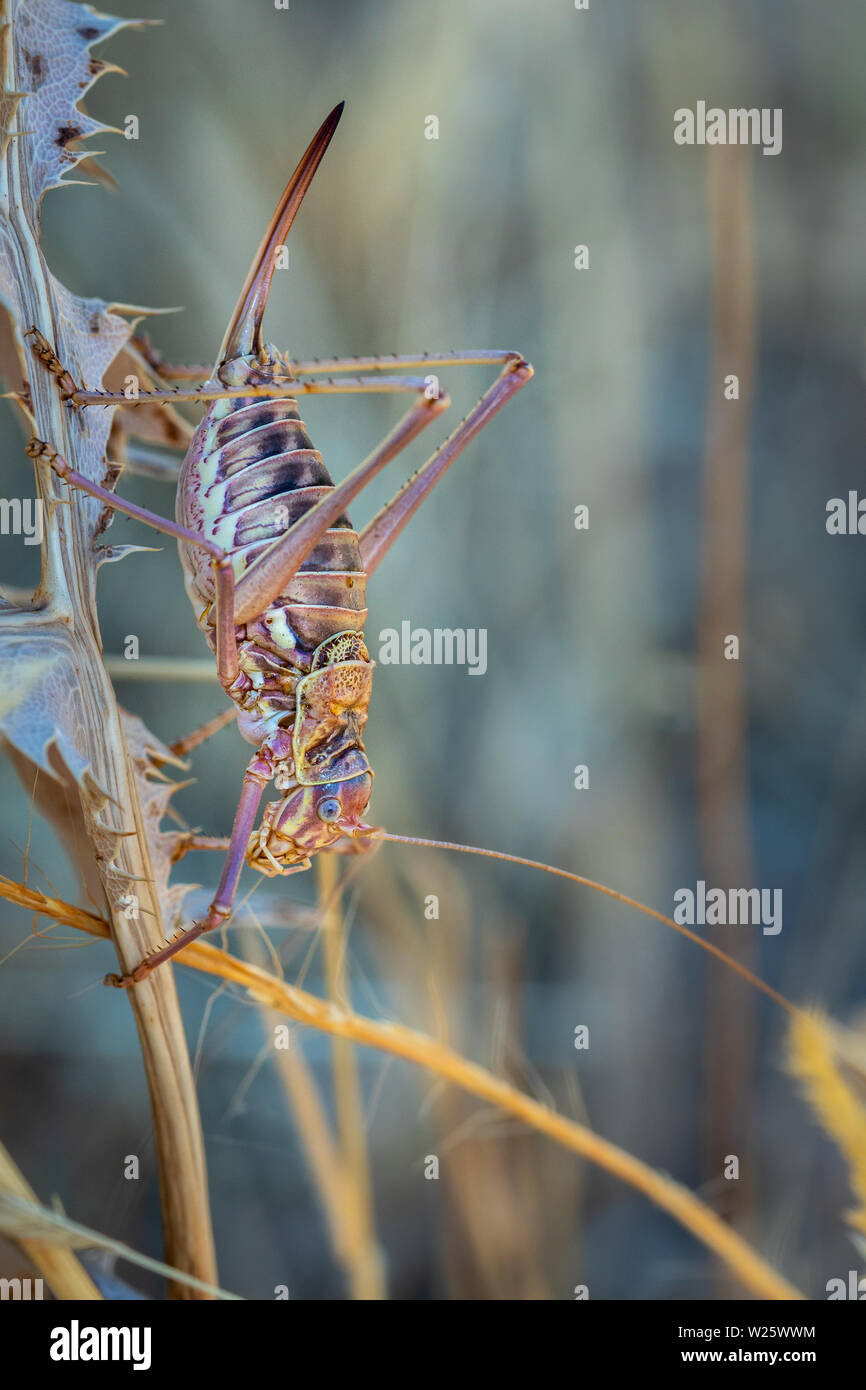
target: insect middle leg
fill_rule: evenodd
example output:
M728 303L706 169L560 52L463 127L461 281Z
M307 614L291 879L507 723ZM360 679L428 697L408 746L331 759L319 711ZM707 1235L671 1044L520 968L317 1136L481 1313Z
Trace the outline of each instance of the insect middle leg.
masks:
M121 512L159 531L200 547L210 555L213 568L216 599L216 643L217 669L220 682L227 691L236 679L239 671L235 630L233 620L235 583L233 566L226 552L200 534L125 500L78 472L48 443L33 437L26 447L27 454L35 460L44 459L67 485L84 492L103 502L105 506Z
M236 719L238 712L237 706L231 706L187 735L177 740L170 745L170 751L179 758L184 757L205 741L210 738Z
M127 988L137 983L191 942L220 926L231 914L249 839L252 832L262 795L272 776L270 765L257 754L251 761L245 774L225 860L216 893L205 917L147 956L128 975L109 974L104 982L119 988Z

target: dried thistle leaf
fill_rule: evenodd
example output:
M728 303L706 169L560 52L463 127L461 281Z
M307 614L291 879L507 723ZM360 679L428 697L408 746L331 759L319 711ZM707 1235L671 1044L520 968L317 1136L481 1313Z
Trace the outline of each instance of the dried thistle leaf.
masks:
M100 15L90 7L67 0L15 0L7 7L14 19L16 40L11 84L4 91L4 103L12 109L4 129L10 129L16 95L25 101L30 144L29 165L31 193L37 212L45 191L68 181L64 176L90 156L77 148L79 143L98 133L108 133L113 129L89 117L81 106L82 97L106 71L122 71L92 55L91 47L125 27L141 27L141 22Z
M34 634L22 626L19 630L0 627L0 660L15 671L15 680L0 682L0 728L5 739L26 755L32 764L50 776L55 776L50 753L55 748L71 774L79 779L89 765L80 734L85 718L71 643L58 625L49 624ZM15 617L20 616L20 610L13 610ZM0 620L5 614L0 609Z
M192 425L171 405L142 404L137 406L121 407L114 415L110 453L113 459L123 459L123 442L116 437L121 434L164 447L186 451L194 433ZM140 391L159 389L164 384L137 346L135 339L130 339L122 348L104 376L104 384L107 390L123 391L126 378L131 375L137 377Z
M81 494L69 498L46 461L34 468L45 526L41 581L31 603L0 603L0 661L5 676L0 704L0 736L29 789L39 773L40 805L51 805L44 789L54 788L57 830L76 851L89 891L95 873L111 920L111 933L124 973L165 937L142 809L113 691L103 664L95 602L96 576L101 561L117 557L96 544L105 522L102 504ZM29 432L46 441L91 479L102 482L113 409L73 410L61 400L55 379L33 357L24 335L35 325L78 383L95 390L132 331L125 313L140 317L140 311L72 294L50 272L39 246L39 209L44 192L63 183L88 152L78 146L101 127L80 108L81 97L108 66L91 54L91 45L128 24L65 0L0 0L0 118L4 124L0 173L0 299L8 311L11 339L2 352ZM151 1092L167 1254L173 1265L211 1286L216 1280L202 1137L191 1068L172 973L158 972L130 993ZM174 1283L174 1297L210 1296L205 1290ZM127 912L132 887L138 911ZM77 805L70 810L70 788L77 790Z
M7 311L2 359L7 375L17 357L19 379L13 381L29 429L75 460L76 468L101 482L112 414L110 410L72 412L62 406L51 378L36 364L23 337L32 324L48 332L62 362L81 383L98 389L108 368L131 334L132 325L104 300L74 296L49 270L38 246L39 206L46 190L63 182L63 174L83 157L70 152L59 132L75 129L80 139L103 128L80 112L80 98L109 66L92 57L89 46L127 24L65 0L12 0L4 5L1 50L3 96L1 109L8 138L0 168L0 190L9 214L0 220L0 297ZM72 775L80 778L89 761L80 734L86 714L81 705L79 670L81 657L70 630L70 618L84 607L95 628L94 577L101 558L94 544L104 522L101 503L81 495L69 509L45 465L37 468L37 489L48 531L60 533L44 545L42 581L33 603L40 613L6 604L0 612L0 662L15 663L16 681L6 684L0 704L0 733L44 772L51 772L49 754L54 745Z
M139 800L150 850L154 886L160 901L164 923L169 932L180 923L181 908L185 898L197 885L181 883L172 885L169 881L176 851L185 836L179 831L164 831L161 826L172 797L184 785L167 777L162 770L166 765L184 769L188 766L149 731L141 719L121 708L121 717L138 790Z

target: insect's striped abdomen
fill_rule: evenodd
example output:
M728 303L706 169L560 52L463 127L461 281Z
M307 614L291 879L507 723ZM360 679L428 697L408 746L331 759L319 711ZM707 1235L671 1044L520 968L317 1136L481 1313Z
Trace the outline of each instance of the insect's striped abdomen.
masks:
M196 431L182 468L178 492L177 515L182 524L218 544L232 559L236 580L240 580L260 555L335 487L323 462L306 433L294 398L222 399L211 406ZM363 645L366 582L357 535L344 515L321 538L296 574L260 614L236 628L239 675L229 694L241 710L239 729L247 740L257 745L278 726L292 727L297 712L297 683L308 674L314 661L370 660ZM209 557L201 548L179 543L188 595L211 647L215 650L213 574ZM336 646L322 647L339 634L356 634L345 651L342 637ZM363 757L358 724L356 743Z
M305 431L294 398L255 399L218 401L210 408L195 433L182 470L178 495L177 520L217 543L231 555L238 581L261 553L333 488L332 478ZM345 515L326 533L284 591L246 630L279 649L310 651L339 631L362 629L365 616L365 582L357 536ZM213 582L209 561L203 552L180 543L188 591L198 616L213 599Z

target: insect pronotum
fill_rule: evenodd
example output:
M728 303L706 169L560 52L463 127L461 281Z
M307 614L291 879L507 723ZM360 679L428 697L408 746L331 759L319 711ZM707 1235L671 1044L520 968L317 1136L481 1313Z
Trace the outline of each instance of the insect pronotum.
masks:
M369 848L371 827L364 824L373 779L363 742L373 667L363 636L367 580L453 460L532 375L532 367L516 352L490 350L294 362L261 339L261 326L276 259L343 112L342 102L329 115L300 159L263 237L223 340L212 376L202 387L141 392L138 403L186 400L207 403L180 470L174 523L125 501L81 475L48 443L33 439L27 449L32 458L44 457L66 483L177 539L186 589L216 660L219 682L237 707L239 732L257 749L246 770L219 885L206 916L145 958L127 975L106 977L120 988L135 984L193 940L220 925L230 915L244 860L265 874L287 874L306 869L317 851ZM501 369L494 382L454 432L359 533L352 527L345 510L370 480L450 404L447 396L429 392L429 379L401 373L451 364L492 364ZM298 397L304 394L385 391L413 393L415 401L379 446L336 487L298 414ZM124 394L80 390L43 335L33 328L33 350L72 406L131 404ZM282 796L267 806L259 828L254 828L263 791L273 780Z

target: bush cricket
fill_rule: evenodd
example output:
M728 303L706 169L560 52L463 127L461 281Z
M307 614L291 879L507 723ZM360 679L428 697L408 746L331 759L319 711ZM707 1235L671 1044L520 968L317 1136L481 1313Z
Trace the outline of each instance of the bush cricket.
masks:
M533 374L520 353L490 350L293 361L263 340L261 326L277 257L341 117L342 103L323 122L290 178L257 252L224 337L212 376L200 386L141 392L138 402L202 401L206 407L181 467L174 522L131 504L77 472L49 443L32 439L27 453L46 459L66 484L177 539L185 584L199 624L215 656L219 682L236 707L239 731L257 750L246 769L219 885L205 917L144 958L128 976L108 976L107 982L127 988L229 917L244 861L267 875L304 871L317 852L369 848L371 828L363 822L374 777L363 744L374 666L365 643L366 586L398 536L458 454ZM338 486L334 484L299 415L299 396L345 392L406 392L416 399L388 435ZM454 364L496 366L500 374L460 425L360 532L353 529L345 510L376 475L450 405L446 395L430 390L430 378L406 373ZM131 404L125 394L79 389L41 332L33 328L33 351L72 407ZM267 805L259 829L254 828L263 791L273 781L282 796Z

